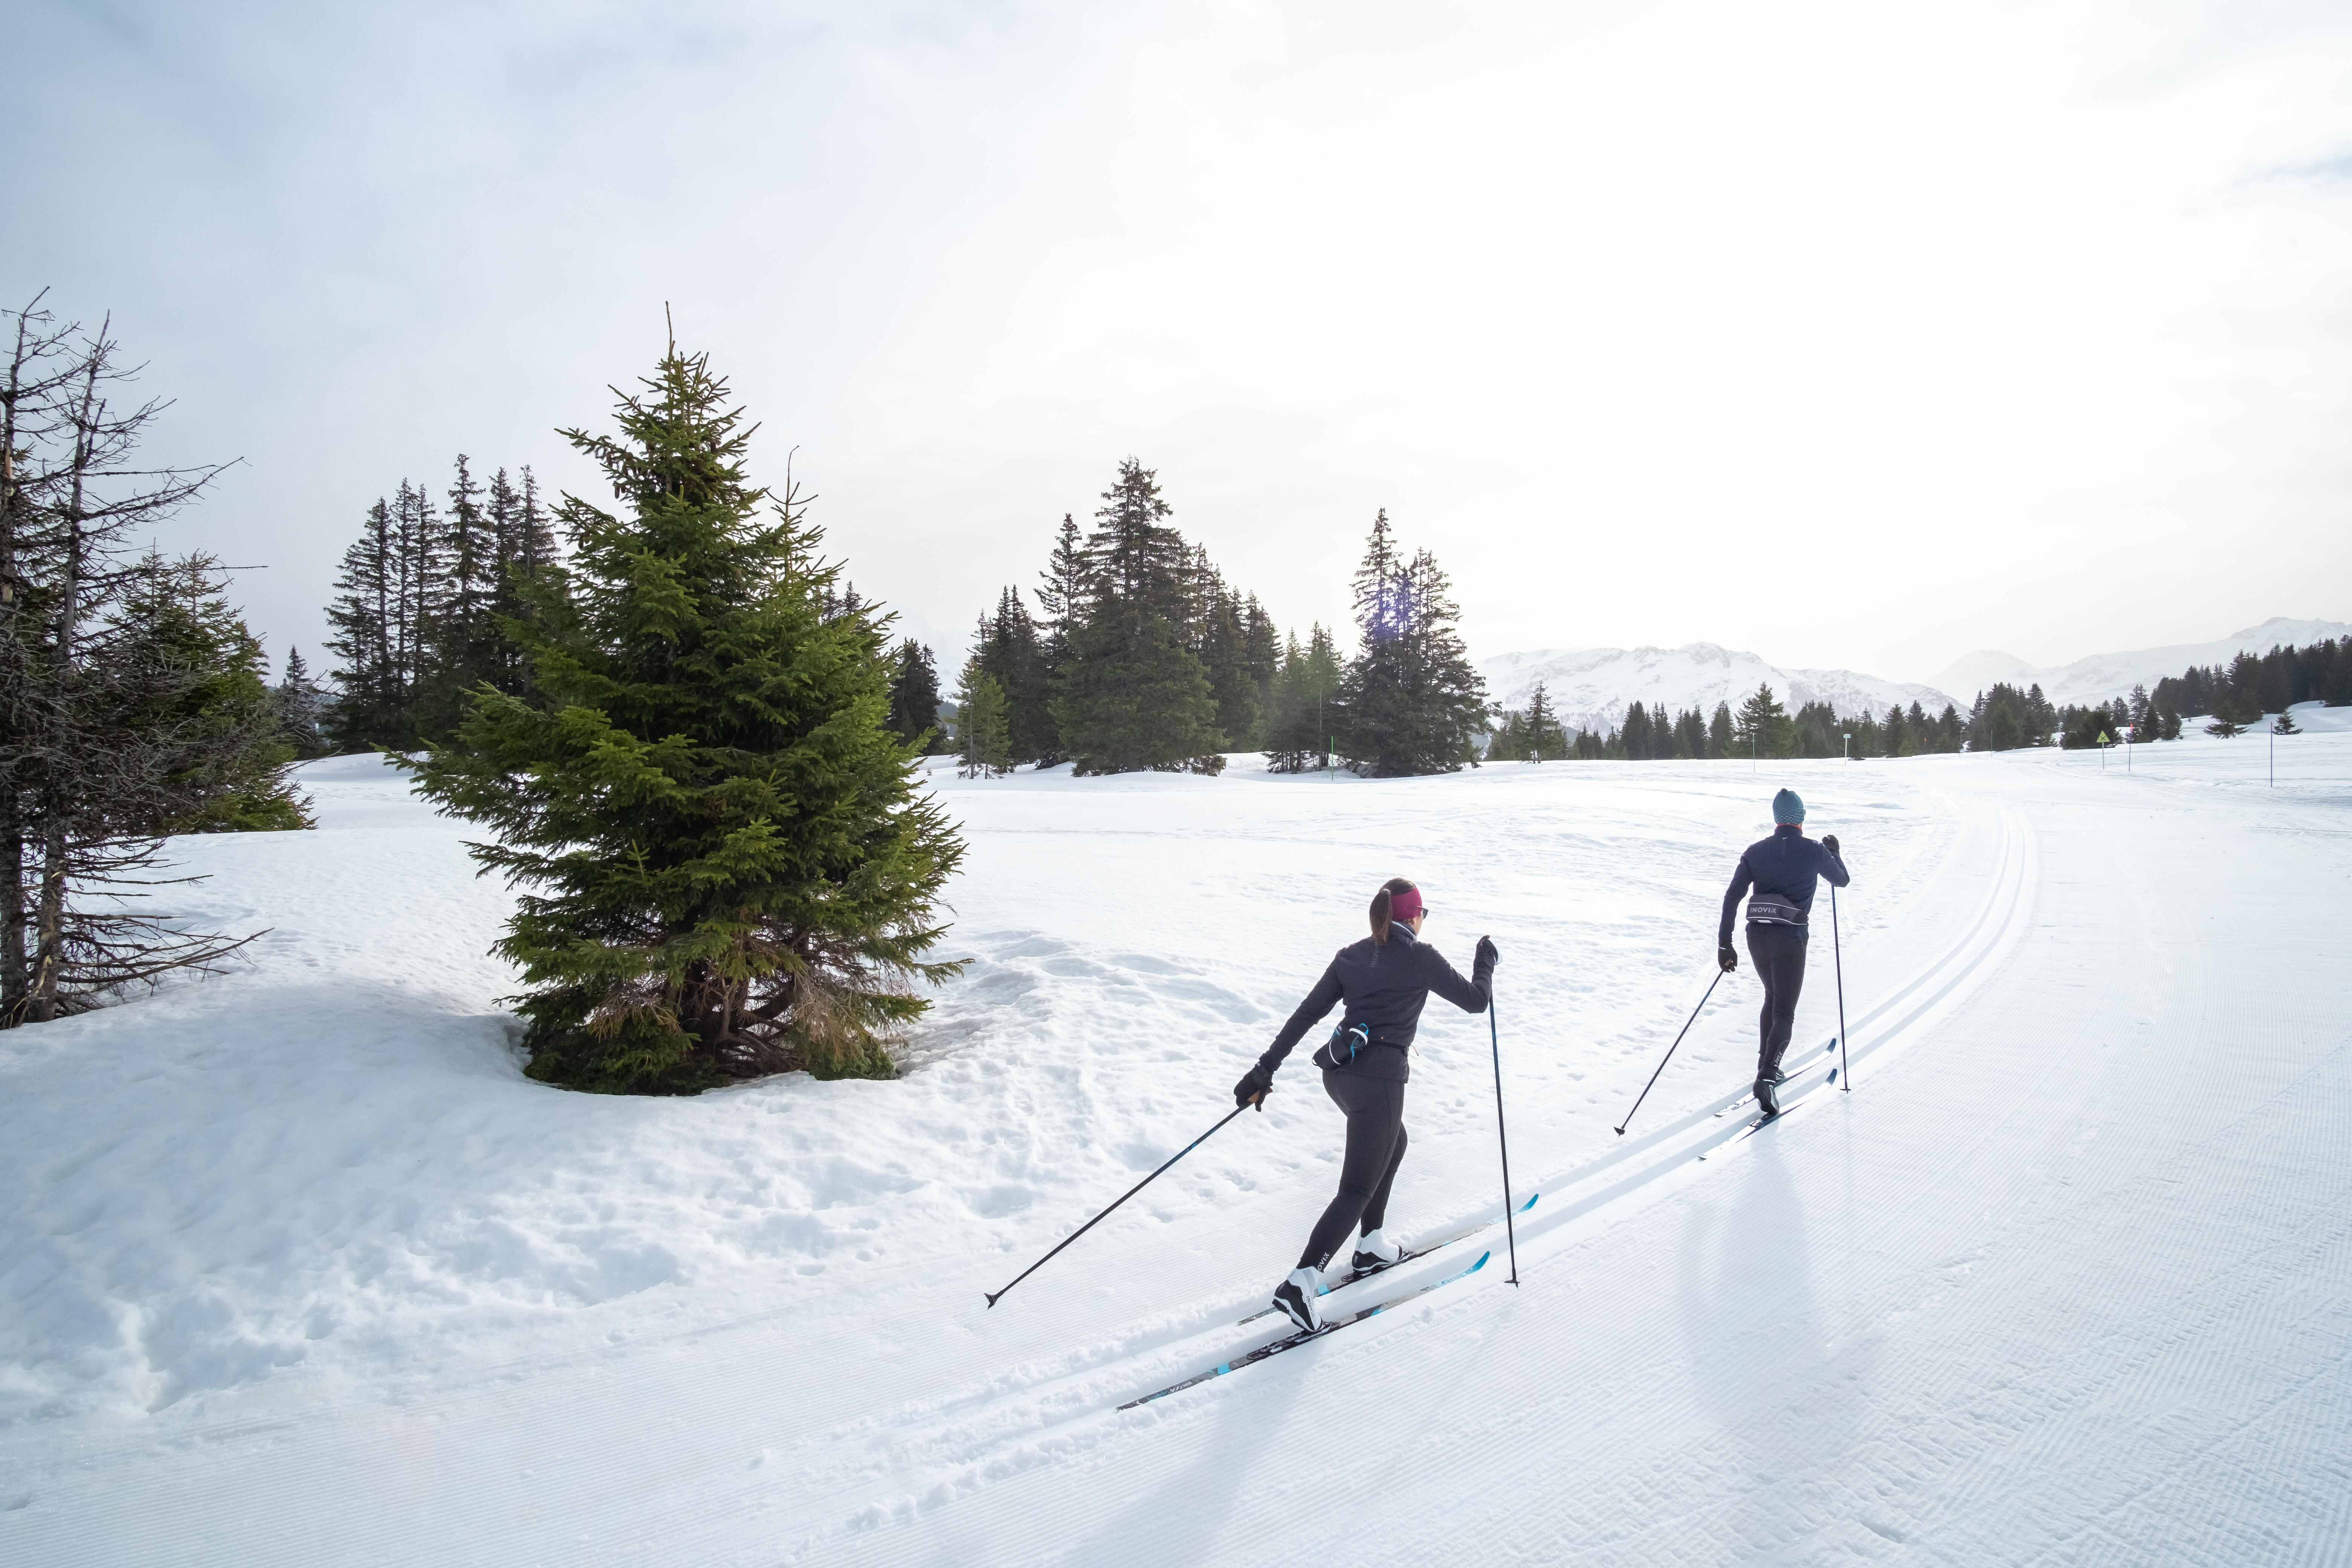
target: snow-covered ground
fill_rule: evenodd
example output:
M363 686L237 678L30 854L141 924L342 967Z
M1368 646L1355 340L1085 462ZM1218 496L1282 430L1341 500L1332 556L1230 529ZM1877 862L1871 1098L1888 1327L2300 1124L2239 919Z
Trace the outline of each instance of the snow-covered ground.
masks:
M372 759L313 764L321 832L183 840L192 915L266 936L244 972L0 1041L0 1562L33 1563L1126 1563L1360 1562L2323 1562L2352 1559L2352 1000L2342 916L2352 867L2352 712L2301 710L2270 787L2263 735L2135 749L1867 763L1499 765L1432 781L1227 776L938 781L972 840L950 948L973 965L943 993L898 1083L770 1081L679 1101L571 1096L521 1078L489 943L508 896L471 876L459 826L431 817ZM1543 1194L1517 1228L1518 1288L1502 1259L1392 1315L1133 1412L1117 1405L1273 1337L1237 1324L1287 1267L1334 1177L1340 1119L1296 1058L1264 1114L1241 1117L990 1311L982 1298L1230 1109L1229 1089L1390 874L1423 884L1433 940L1459 962L1491 931L1517 1191ZM1784 782L1845 842L1857 881L1840 905L1853 1094L1821 1088L1754 1139L1724 1108L1750 1071L1754 984L1726 980L1624 1138L1612 1132L1708 979L1721 883ZM1497 1207L1492 1072L1485 1023L1434 1005L1423 1026L1392 1228L1432 1236ZM1837 1026L1829 943L1816 941L1797 1049L1815 1054ZM1451 1273L1493 1233L1386 1277L1382 1290Z

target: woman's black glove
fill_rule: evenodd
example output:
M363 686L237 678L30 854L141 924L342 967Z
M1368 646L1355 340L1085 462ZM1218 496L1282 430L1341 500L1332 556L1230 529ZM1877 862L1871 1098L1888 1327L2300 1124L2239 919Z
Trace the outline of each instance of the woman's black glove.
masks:
M1255 1100L1261 1100L1271 1090L1273 1074L1261 1064L1253 1067L1236 1084L1234 1089L1237 1108L1248 1106Z
M1838 837L1833 834L1824 836L1821 842L1822 846L1833 858L1840 857L1840 845Z
M1475 954L1475 962L1492 969L1498 962L1498 951L1490 936L1482 936L1477 944Z
M1728 942L1718 943L1718 963L1722 972L1728 973L1738 970L1738 956L1733 947Z

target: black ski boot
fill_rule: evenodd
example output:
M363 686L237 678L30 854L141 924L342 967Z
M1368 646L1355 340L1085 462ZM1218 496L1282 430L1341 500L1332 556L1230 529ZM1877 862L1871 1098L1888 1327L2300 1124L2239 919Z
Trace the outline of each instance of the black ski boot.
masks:
M1759 1076L1754 1087L1755 1098L1766 1119L1776 1117L1780 1113L1777 1094L1780 1079L1778 1075Z

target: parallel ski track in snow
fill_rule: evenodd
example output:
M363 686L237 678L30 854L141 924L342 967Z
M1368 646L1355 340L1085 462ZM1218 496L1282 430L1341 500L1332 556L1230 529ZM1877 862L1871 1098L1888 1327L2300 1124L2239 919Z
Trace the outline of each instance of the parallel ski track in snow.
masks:
M1184 1375L1192 1362L1203 1366L1234 1361L1290 1332L1287 1323L1238 1331L1229 1317L1211 1309L1212 1326L1194 1332L1177 1329L1120 1354L1024 1380L1015 1372L933 1407L934 1415L952 1414L956 1453L932 1456L948 1466L981 1462L990 1449L1009 1439L1037 1443L1053 1428L1095 1417ZM2013 950L2028 925L2036 878L2035 837L2021 814L2003 811L1997 872L1964 931L1941 955L1848 1017L1845 1058L1850 1072L1864 1064L1883 1065L1925 1036ZM1612 1224L1685 1180L1705 1175L1707 1157L1741 1139L1752 1119L1724 1114L1750 1098L1745 1090L1729 1093L1594 1159L1518 1187L1514 1204L1539 1193L1543 1205L1515 1221L1522 1246L1581 1221ZM1491 1213L1403 1265L1336 1289L1324 1298L1325 1311L1336 1317L1393 1293L1401 1306L1501 1226L1500 1204ZM1824 1091L1839 1054L1810 1047L1811 1064L1790 1075L1782 1098L1788 1110ZM1415 1300L1396 1320L1408 1322L1442 1303ZM1123 1419L1153 1419L1157 1403ZM890 1422L880 1414L859 1427Z
M798 1477L792 1523L767 1561L789 1560L871 1524L875 1482L927 1476L940 1495L959 1495L1083 1451L1124 1426L1168 1419L1190 1400L1219 1397L1214 1386L1118 1415L1112 1406L1279 1336L1237 1331L1233 1320L1246 1300L1229 1292L1078 1344L1048 1361L1014 1362L956 1389L917 1391L905 1381L881 1374L857 1401L817 1399L801 1412L816 1423L773 1456ZM363 1419L315 1447L303 1437L317 1423L295 1411L207 1425L176 1439L215 1458L185 1468L173 1488L252 1488L257 1470L269 1473L264 1489L319 1486L357 1457L353 1447L396 1433L408 1445L427 1430L447 1435L434 1466L476 1464L528 1433L560 1450L570 1439L535 1414L509 1433L480 1423L493 1406L526 1411L540 1378L563 1368L588 1374L608 1397L622 1384L661 1378L693 1342L711 1341L741 1325L790 1315L763 1312L637 1343L622 1358L583 1350L474 1369L462 1384ZM1847 1060L1868 1091L1867 1069L1925 1037L2020 941L2032 900L2036 851L2023 817L2003 812L1999 868L1962 935L1937 960L1850 1015ZM1543 1203L1518 1226L1521 1248L1570 1225L1613 1225L1682 1181L1703 1180L1725 1163L1702 1160L1746 1131L1747 1118L1724 1115L1744 1098L1734 1092L1573 1166L1518 1184L1516 1199L1539 1191ZM1430 1226L1448 1243L1380 1278L1379 1289L1328 1298L1332 1311L1427 1283L1454 1270L1501 1215L1496 1204L1481 1227ZM338 1555L354 1561L402 1562L415 1522L392 1508L352 1521ZM687 1510L672 1517L662 1561L701 1561L740 1524ZM45 1488L65 1519L106 1504L95 1494L69 1503L65 1495L107 1486L106 1443L84 1447L84 1480L53 1478ZM469 1555L504 1561L541 1527L520 1517L483 1532ZM1451 1308L1462 1292L1452 1289L1416 1301L1362 1331L1386 1334ZM681 1505L712 1479L656 1467L650 1492ZM1834 1055L1808 1047L1820 1063L1790 1078L1790 1102L1821 1091ZM175 1508L162 1492L131 1504L140 1512ZM118 1452L143 1451L151 1440L127 1432ZM582 1541L581 1561L608 1560ZM900 1396L866 1403L897 1381ZM804 1468L799 1461L829 1450L828 1461ZM1486 1289L1486 1273L1462 1286Z

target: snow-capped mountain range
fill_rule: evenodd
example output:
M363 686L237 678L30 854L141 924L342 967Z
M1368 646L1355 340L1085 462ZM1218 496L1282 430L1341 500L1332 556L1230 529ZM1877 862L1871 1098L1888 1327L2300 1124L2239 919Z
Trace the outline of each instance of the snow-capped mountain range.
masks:
M2276 617L2214 641L2090 656L2062 667L2036 668L2006 652L1986 649L1965 655L1933 678L1933 684L1972 700L1975 693L2000 681L2021 688L2038 683L2053 704L2088 703L2127 695L2135 685L2151 686L2164 677L2179 675L2187 667L2228 664L2240 650L2265 653L2277 645L2295 646L2352 635L2352 625L2325 620Z
M2004 651L1979 650L1956 660L1927 683L1898 682L1855 671L1774 666L1755 654L1700 642L1679 647L1544 649L1503 654L1479 663L1492 698L1508 709L1523 709L1539 680L1562 723L1572 729L1605 731L1619 725L1632 701L1674 712L1694 708L1710 715L1718 701L1737 705L1760 685L1769 685L1790 711L1809 702L1829 701L1842 716L1867 710L1882 718L1889 706L1916 703L1932 715L1950 702L1965 712L1978 693L2001 681L2022 689L2039 683L2047 700L2060 705L2105 700L2197 665L2227 664L2241 649L2263 653L2278 645L2299 645L2352 635L2352 623L2274 617L2215 641L2090 656L2062 667L2035 667Z
M1810 702L1827 701L1843 716L1868 710L1881 717L1891 706L1917 703L1930 714L1939 713L1948 702L1967 703L1935 686L1897 682L1850 670L1794 668L1775 666L1755 654L1698 642L1680 647L1547 649L1505 654L1480 663L1491 697L1509 709L1523 709L1538 680L1562 723L1574 730L1605 731L1622 723L1628 705L1636 700L1674 712L1694 708L1710 716L1718 702L1738 705L1761 685L1769 686L1790 711Z

